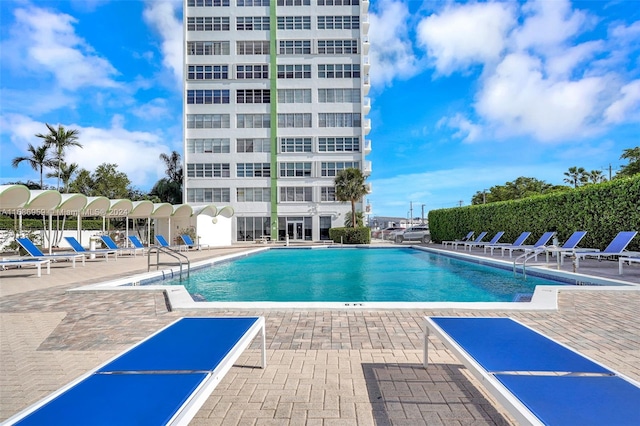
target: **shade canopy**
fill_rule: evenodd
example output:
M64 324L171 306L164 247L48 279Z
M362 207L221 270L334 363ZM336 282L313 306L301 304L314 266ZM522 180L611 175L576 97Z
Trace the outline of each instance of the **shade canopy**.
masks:
M21 207L30 200L30 192L29 188L23 185L0 185L0 209L15 209Z

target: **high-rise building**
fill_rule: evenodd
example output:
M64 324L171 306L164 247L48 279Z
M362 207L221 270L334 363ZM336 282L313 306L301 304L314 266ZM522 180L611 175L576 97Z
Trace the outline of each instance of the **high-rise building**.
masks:
M370 119L365 118L370 109L369 88L368 0L184 0L184 121L185 201L192 205L205 204L228 205L234 209L233 233L235 241L257 240L267 235L274 240L328 240L330 227L343 226L346 213L351 211L351 204L335 200L334 179L339 170L353 166L368 176L372 165L365 159L371 148L366 136L371 128ZM364 212L364 199L356 209Z

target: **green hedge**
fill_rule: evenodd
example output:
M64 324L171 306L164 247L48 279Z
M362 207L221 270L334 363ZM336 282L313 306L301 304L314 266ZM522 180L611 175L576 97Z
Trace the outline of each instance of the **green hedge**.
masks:
M589 231L579 246L604 249L620 231L640 231L640 175L631 178L619 179L600 184L587 186L563 192L517 200L430 211L428 216L432 241L438 243L444 240L453 240L461 238L471 230L475 231L476 235L483 231L488 231L489 237L500 231L506 231L501 241L512 242L524 231L533 232L525 244L532 244L546 231L556 231L560 242L564 242L575 231L580 230ZM640 237L636 236L628 248L631 252L640 250Z
M339 228L330 228L329 233L330 239L336 243L353 244L369 244L371 241L371 232L370 228L366 227L360 227L356 228L350 227L343 227Z
M22 219L22 230L37 230L48 229L48 220L45 228L41 219ZM102 230L102 219L87 219L82 221L82 230ZM13 218L5 217L0 217L0 230L13 230L17 223ZM77 230L77 220L66 220L64 224L64 230ZM54 217L52 227L56 230L56 220ZM62 220L60 220L60 226L62 226Z

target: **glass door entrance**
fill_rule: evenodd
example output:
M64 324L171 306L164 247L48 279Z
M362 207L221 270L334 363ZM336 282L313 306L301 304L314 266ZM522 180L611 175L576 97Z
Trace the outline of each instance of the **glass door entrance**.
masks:
M304 222L301 220L287 220L287 233L290 240L304 240Z

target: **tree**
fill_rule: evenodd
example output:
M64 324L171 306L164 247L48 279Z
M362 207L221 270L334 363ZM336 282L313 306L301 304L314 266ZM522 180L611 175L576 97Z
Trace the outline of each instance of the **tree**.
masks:
M54 164L53 160L49 157L48 148L49 148L46 144L36 148L30 143L27 150L32 155L30 156L17 157L12 160L12 166L17 169L18 165L26 160L32 169L39 172L40 176L40 189L44 189L43 184L43 171L45 167L52 167Z
M585 174L587 182L595 184L600 183L607 181L607 180L602 171L600 170L593 170Z
M78 163L72 163L68 165L65 161L59 164L59 169L53 172L47 173L47 178L55 177L62 181L64 193L69 193L69 185L72 178L74 174L78 171L79 167Z
M97 167L94 173L91 173L85 169L81 169L76 178L70 185L71 191L81 193L87 196L103 196L112 199L117 199L126 198L133 192L130 187L131 183L126 174L117 171L117 164L103 163Z
M476 205L501 201L520 199L542 194L553 192L566 189L564 186L555 186L538 179L529 177L519 177L514 181L507 182L503 185L497 185L492 187L487 191L478 191L472 198L472 204Z
M75 129L70 130L66 130L62 125L58 125L57 129L47 123L46 125L49 131L49 134L36 134L35 136L43 139L46 146L55 148L55 159L57 163L58 178L57 183L57 189L60 189L61 166L64 159L64 151L69 147L74 146L83 147L78 141L79 131Z
M344 221L345 227L354 227L363 226L364 224L364 216L363 212L357 210L356 215L356 225L353 224L352 217L352 212L347 212L345 215L345 219Z
M626 159L630 161L627 165L623 165L616 175L616 178L621 177L630 177L640 173L640 146L637 147L625 149L621 155L620 159Z
M571 185L576 188L586 183L588 178L586 170L582 167L573 166L569 168L567 172L563 172L566 177L563 181Z
M351 203L351 217L357 217L355 203L363 198L368 192L364 182L366 178L362 173L360 169L354 168L347 168L338 172L334 181L336 198L338 201ZM352 222L353 228L357 228L357 220Z
M180 154L174 151L169 155L163 153L159 155L166 165L165 173L167 177L159 180L154 186L149 194L157 197L163 202L167 202L173 204L177 204L182 203L183 197L183 191L182 187L183 181L183 171Z

